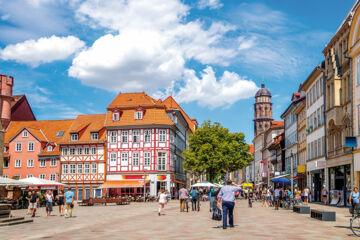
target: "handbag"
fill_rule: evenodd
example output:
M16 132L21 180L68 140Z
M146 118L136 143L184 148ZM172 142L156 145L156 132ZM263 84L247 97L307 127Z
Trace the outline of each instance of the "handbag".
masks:
M213 212L212 219L217 221L221 221L222 219L222 215L221 211L217 206Z
M72 202L70 205L70 208L74 208L74 204Z

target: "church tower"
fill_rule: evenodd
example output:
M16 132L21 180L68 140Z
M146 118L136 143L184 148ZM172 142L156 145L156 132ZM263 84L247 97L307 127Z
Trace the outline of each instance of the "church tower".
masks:
M272 111L271 94L269 90L265 88L265 84L263 82L261 85L261 89L259 89L255 96L254 113L254 135L255 137L262 133L270 128L272 119Z

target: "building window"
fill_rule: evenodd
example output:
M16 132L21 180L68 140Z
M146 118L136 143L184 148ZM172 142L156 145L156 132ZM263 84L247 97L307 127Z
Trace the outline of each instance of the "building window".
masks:
M119 113L118 112L114 112L112 115L113 119L113 121L119 121Z
M48 152L52 152L53 149L52 146L48 146L47 149Z
M75 155L75 148L70 148L70 155Z
M159 142L166 142L166 130L159 130Z
M28 159L27 161L27 165L28 169L30 166L31 168L34 167L34 160L32 159Z
M110 134L110 143L117 143L117 131L112 131Z
M74 164L70 164L70 174L75 174L76 172L76 165Z
M17 152L21 152L22 150L22 143L16 143L16 146L15 151Z
M90 174L90 164L85 164L84 167L84 173L86 174Z
M164 152L158 152L158 156L157 161L158 171L166 171L166 153Z
M145 143L150 143L151 141L151 130L145 130L144 133Z
M96 174L97 172L97 164L95 163L93 163L91 169L92 174Z
M8 178L8 175L3 175L3 178Z
M83 172L83 164L78 164L77 168L78 174L82 174Z
M135 143L139 143L140 141L140 131L138 130L134 130L133 133L133 142Z
M84 153L85 155L89 155L90 154L90 150L87 146L85 149L84 147Z
M135 114L135 119L138 120L142 120L143 118L143 112L141 111L136 111Z
M33 152L34 150L34 142L28 142L28 152Z
M61 167L63 167L62 170L63 174L68 174L68 166L69 165L65 164Z
M28 138L28 131L24 130L22 134L22 137L26 138L27 136Z
M53 157L50 161L50 167L54 167L58 164L56 164L56 159L54 158Z
M139 153L138 152L134 152L132 158L132 162L133 166L139 166Z
M128 143L128 131L122 131L122 143Z
M68 154L68 149L66 148L62 148L62 154L63 156L67 156Z
M82 155L82 148L77 148L77 155Z
M56 181L56 174L50 174L49 180L52 181Z
M39 174L39 178L41 179L45 179L46 175L45 177L45 174Z
M56 137L62 137L64 133L64 131L58 131L56 135Z
M122 152L121 155L121 161L122 165L127 165L128 163L128 153L126 152Z
M91 133L91 140L99 140L99 134L100 133L95 132Z
M96 147L92 147L91 150L92 155L96 155L97 153L96 149L97 151Z
M71 136L71 141L78 141L79 137L78 133L72 133Z
M27 178L30 178L34 176L31 174L27 174Z
M117 158L117 154L115 153L111 153L110 156L110 166L116 166Z
M9 160L4 159L4 168L8 168L9 166Z
M16 159L15 162L15 168L20 168L21 166L21 160L20 159Z
M144 165L146 166L150 166L151 162L151 152L145 152L144 155Z
M41 159L39 160L40 164L40 167L46 167L46 160L45 159Z

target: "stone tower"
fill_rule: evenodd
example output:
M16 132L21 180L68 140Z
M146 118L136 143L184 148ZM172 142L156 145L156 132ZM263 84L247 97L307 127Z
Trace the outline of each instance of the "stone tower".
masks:
M262 133L268 129L270 128L272 119L272 110L271 95L270 91L265 88L265 84L263 82L261 85L261 89L259 89L255 96L254 113L254 135L255 137Z

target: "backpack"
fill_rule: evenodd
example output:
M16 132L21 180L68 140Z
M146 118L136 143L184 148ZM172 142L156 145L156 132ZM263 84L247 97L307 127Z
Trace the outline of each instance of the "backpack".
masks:
M213 212L212 219L217 221L221 221L222 219L222 215L221 211L217 206Z
M197 199L197 194L198 196L197 191L193 190L191 193L192 199Z

